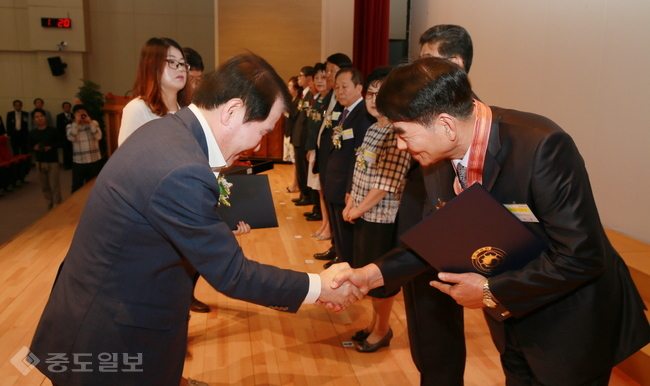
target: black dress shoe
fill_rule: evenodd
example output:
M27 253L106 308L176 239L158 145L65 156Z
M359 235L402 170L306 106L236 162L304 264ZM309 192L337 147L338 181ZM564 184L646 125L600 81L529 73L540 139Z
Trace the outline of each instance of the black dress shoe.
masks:
M360 342L365 340L371 333L364 330L359 330L350 338L353 340L358 341Z
M368 343L366 339L360 342L356 349L358 352L369 353L374 352L383 347L388 347L390 344L390 340L392 339L393 335L392 329L389 328L388 332L381 340L376 343L372 344Z
M336 258L336 253L333 247L322 253L317 253L313 255L314 258L318 260L332 260Z
M297 206L304 206L313 205L313 203L312 201L303 199L303 200L296 201L295 204Z
M327 269L332 265L335 264L343 262L337 257L332 260L328 262L323 265L324 268Z
M211 311L210 307L206 304L193 297L191 303L190 310L194 312L201 313L207 313Z
M304 211L303 216L307 217L311 216L315 214L313 211L309 211L311 212L305 212Z
M301 197L297 197L299 198L295 198L291 200L291 201L295 203L296 202L301 201L304 199Z
M308 221L322 221L323 218L321 214L315 214L310 216L309 216L305 219Z

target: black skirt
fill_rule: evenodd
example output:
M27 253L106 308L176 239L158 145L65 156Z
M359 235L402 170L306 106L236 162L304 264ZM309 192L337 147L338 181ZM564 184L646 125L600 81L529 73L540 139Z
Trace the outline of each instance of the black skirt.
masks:
M359 218L354 220L354 236L353 259L351 266L354 268L360 268L374 262L375 260L391 250L396 246L396 227L395 223L378 223L370 222ZM376 293L377 291L371 290L367 295L376 298L384 298L391 297L399 293L399 288L392 293L382 296Z

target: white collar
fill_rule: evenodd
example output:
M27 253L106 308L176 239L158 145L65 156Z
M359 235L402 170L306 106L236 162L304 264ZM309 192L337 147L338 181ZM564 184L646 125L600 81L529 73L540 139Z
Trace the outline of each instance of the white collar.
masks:
M308 86L307 88L304 88L302 92L302 97L304 100L304 98L310 90Z
M348 110L348 115L363 99L363 97L361 97L352 104L348 107L344 108Z
M199 121L204 132L206 139L208 150L208 159L210 167L215 171L215 176L218 176L220 170L226 166L226 162L221 152L217 142L207 121L196 105L191 104L187 107L192 111Z
M470 154L471 146L470 146L462 159L453 159L452 162L456 168L457 166L458 162L459 163L466 167L468 166L469 154Z

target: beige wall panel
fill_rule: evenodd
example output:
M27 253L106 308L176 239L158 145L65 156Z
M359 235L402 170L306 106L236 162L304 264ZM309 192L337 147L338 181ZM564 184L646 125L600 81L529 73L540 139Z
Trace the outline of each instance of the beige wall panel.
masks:
M23 74L23 68L21 64L21 53L15 52L0 52L0 73L5 74L11 74L2 78L2 87L0 87L0 114L4 114L5 110L9 110L11 105L11 101L15 100L19 96L23 94L23 84L22 80Z
M135 24L134 37L137 48L137 55L139 55L140 49L149 38L156 37L166 37L178 40L176 16L170 15L157 15L149 14L147 15L135 14Z
M13 2L13 6L17 7L21 7L26 8L28 7L29 0L14 0Z
M134 11L136 14L149 15L176 15L177 9L176 4L178 0L138 0L134 2ZM189 3L190 1L186 2Z
M81 7L38 7L30 6L28 10L28 19L30 35L30 46L32 50L51 51L57 51L57 44L62 41L69 43L63 50L81 52L85 51L85 38L83 10ZM41 26L41 17L64 18L69 16L71 20L71 28L46 28Z
M176 14L184 16L214 16L214 12L209 10L214 10L214 0L176 0Z
M206 16L177 16L178 27L177 31L178 43L184 47L190 47L196 50L202 57L206 71L214 70L215 66L214 57L214 48L215 44L214 33L214 18L211 14Z
M0 8L13 8L15 7L14 0L0 0ZM6 10L0 10L0 12L4 12Z
M32 49L30 45L30 33L28 12L28 8L15 8L16 16L16 33L18 45L18 50L23 51L28 51Z
M77 7L80 8L84 5L82 0L26 0L27 6L34 7L56 7L73 8ZM59 17L57 16L51 16L54 17Z
M219 59L223 61L234 55L250 50L263 57L273 66L283 79L296 74L303 65L311 65L320 60L321 24L321 11L320 2L312 1L281 0L277 1L253 0L227 1L223 0L218 2L218 13Z
M60 53L55 54L46 52L40 52L36 54L36 74L38 74L35 84L31 85L33 88L30 93L36 97L41 97L46 101L45 108L53 112L60 112L60 104L65 100L71 99L77 92L81 84L83 61L83 54L79 53ZM63 62L67 64L66 73L61 76L52 76L46 59L51 56L60 56Z
M450 23L463 25L472 35L475 48L474 63L469 76L477 93L486 103L541 113L554 120L573 136L586 162L601 217L605 226L645 241L650 241L650 205L646 205L650 192L650 182L646 177L650 168L650 153L646 150L650 139L650 126L647 121L648 102L647 91L650 87L650 78L645 71L650 65L650 51L645 43L650 41L650 3L633 0L609 1L605 0L547 1L530 1L504 0L497 2L470 0L455 2L433 2L422 0L413 0L412 18L411 55L416 56L417 39L423 30L435 24Z
M7 50L14 51L18 50L18 45L17 10L13 8L0 8L0 36L3 36L0 40L0 50Z
M134 4L137 0L89 0L89 9L91 14L98 13L134 13Z
M132 87L136 72L139 52L143 42L135 41L133 37L135 29L135 16L131 13L91 13L91 33L93 37L93 53L87 56L89 71L89 79L101 85L103 93L112 92L117 95L123 95Z
M354 21L354 1L344 0L322 0L321 59L324 60L330 55L334 53L344 53L353 59L353 43Z

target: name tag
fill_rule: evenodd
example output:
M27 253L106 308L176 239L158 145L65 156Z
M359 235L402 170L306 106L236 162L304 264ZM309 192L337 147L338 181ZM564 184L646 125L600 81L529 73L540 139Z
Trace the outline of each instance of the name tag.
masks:
M504 204L504 206L514 214L520 221L525 222L532 222L539 223L539 221L532 212L530 208L525 204Z
M309 108L310 104L309 105L309 101L305 100L306 101L303 101L302 107L306 109L307 108Z
M341 115L341 112L332 112L331 116L333 121L335 121L339 119Z
M375 163L376 161L377 155L369 151L365 150L364 150L363 154L364 158L368 164L369 165L371 165Z
M353 129L347 129L342 132L342 136L343 140L346 140L354 138L354 136Z

